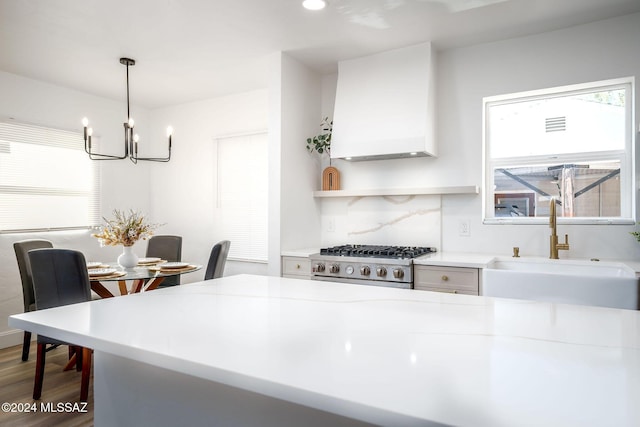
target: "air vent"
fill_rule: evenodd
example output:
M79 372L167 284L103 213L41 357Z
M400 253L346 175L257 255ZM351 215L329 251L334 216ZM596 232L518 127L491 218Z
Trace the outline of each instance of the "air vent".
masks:
M563 117L559 117L547 118L545 120L545 128L547 133L551 132L566 131L566 116L561 116Z

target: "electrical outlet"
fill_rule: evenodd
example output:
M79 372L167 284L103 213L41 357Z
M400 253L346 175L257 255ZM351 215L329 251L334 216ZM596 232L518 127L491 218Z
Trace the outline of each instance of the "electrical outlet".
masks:
M327 219L327 232L335 232L335 218L333 217Z
M468 220L461 220L459 223L459 235L462 236L470 236L470 225Z

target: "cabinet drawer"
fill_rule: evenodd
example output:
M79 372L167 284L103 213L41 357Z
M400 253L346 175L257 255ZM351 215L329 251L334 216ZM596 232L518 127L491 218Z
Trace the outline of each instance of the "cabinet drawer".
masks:
M425 290L475 295L479 295L479 270L475 268L445 267L418 266L414 266L414 288L420 290Z
M286 277L287 276L303 277L307 278L310 277L310 261L308 258L298 257L282 257L282 275Z
M467 289L462 287L456 286L452 284L450 287L442 287L420 286L415 286L414 289L435 292L458 294L473 295L478 296L479 292L474 289Z

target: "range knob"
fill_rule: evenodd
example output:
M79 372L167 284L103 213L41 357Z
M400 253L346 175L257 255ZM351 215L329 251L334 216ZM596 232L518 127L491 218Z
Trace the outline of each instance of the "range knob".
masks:
M312 272L320 272L320 273L325 271L325 264L321 263L318 263L312 266Z
M340 271L340 267L339 264L332 264L329 269L329 272L334 274L339 272Z
M371 272L369 266L365 265L360 267L360 274L364 276L369 276Z
M380 266L376 268L376 273L378 277L386 277L387 273L387 271L386 267L382 266Z
M401 268L397 268L393 270L393 274L394 278L398 279L402 279L404 276L404 272Z

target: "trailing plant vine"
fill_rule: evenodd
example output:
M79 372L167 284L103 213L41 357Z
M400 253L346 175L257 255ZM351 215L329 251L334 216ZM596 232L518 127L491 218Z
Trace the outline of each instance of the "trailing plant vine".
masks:
M325 117L320 124L322 133L307 139L306 142L306 146L307 150L311 153L315 151L321 154L326 153L329 157L329 162L331 165L330 147L331 145L332 129L333 122L327 117Z

